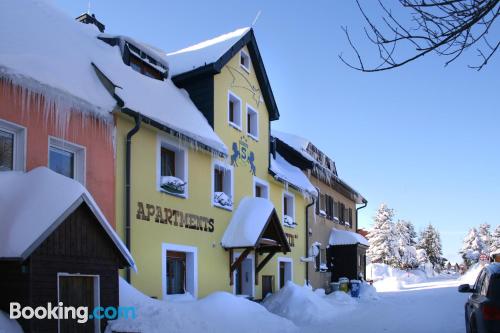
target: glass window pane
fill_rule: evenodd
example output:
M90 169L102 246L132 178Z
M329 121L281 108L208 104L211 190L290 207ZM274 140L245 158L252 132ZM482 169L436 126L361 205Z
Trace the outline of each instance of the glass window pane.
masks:
M14 140L14 134L3 131L0 130L0 171L4 171L13 170Z
M175 163L175 152L166 148L162 147L161 150L161 175L164 176L176 176Z
M74 153L70 152L54 147L50 147L49 168L54 171L70 178L74 178Z

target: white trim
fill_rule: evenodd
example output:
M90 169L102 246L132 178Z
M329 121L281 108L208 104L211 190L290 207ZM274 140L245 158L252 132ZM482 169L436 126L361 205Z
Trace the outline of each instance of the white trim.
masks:
M251 69L251 59L248 53L241 49L239 55L240 56L238 60L239 60L240 66L242 68L248 73L250 73ZM242 64L241 61L241 54L245 55L244 56L244 58L248 59L248 67Z
M282 224L287 227L289 226L284 225L284 219L285 215L284 206L285 197L289 197L292 198L292 215L287 215L291 217L292 217L294 222L297 223L296 220L296 202L295 195L291 192L284 190L282 193L282 217L283 221ZM291 227L289 228L293 228L295 227Z
M59 149L64 150L70 153L74 154L74 179L80 183L85 186L86 182L86 147L74 143L54 136L49 136L48 138L47 165L50 170L50 147L52 146Z
M212 207L216 207L227 210L232 211L234 206L234 167L221 161L216 159L212 159L211 174L211 195L210 199L211 201ZM230 195L232 203L231 207L226 207L221 205L214 202L214 192L215 194L214 187L215 186L214 179L214 174L215 168L216 166L225 169L225 170L230 172L230 185L231 191Z
M25 171L26 169L27 131L26 127L21 126L15 123L0 119L0 130L9 133L13 135L13 171Z
M257 141L259 140L259 114L258 110L250 105L251 104L246 103L246 115L245 119L246 123L246 131L248 136ZM256 135L253 134L248 131L248 116L249 110L255 114L256 116Z
M263 186L267 188L267 194L264 198L268 199L269 201L270 197L270 186L268 182L255 176L253 176L253 196L256 197L256 193L255 189L257 185Z
M189 149L174 140L163 135L157 134L156 161L156 183L157 191L163 193L177 197L187 199L189 198L189 188L190 184L189 179ZM161 175L161 147L163 146L170 149L176 152L182 152L183 158L183 175L182 180L187 183L185 189L185 194L176 194L168 192L164 190L160 187Z
M251 260L251 289L252 290L251 295L241 294L242 296L246 296L255 297L255 259L253 254L249 254L245 259L246 261L247 259ZM234 252L233 255L233 263L241 254L241 252ZM233 283L232 293L236 296L236 283ZM236 269L233 273L233 281L235 281L236 277Z
M162 243L161 266L162 295L163 299L167 299L169 296L167 293L167 282L166 278L167 266L166 260L167 255L167 251L171 251L182 252L186 253L186 291L190 293L194 298L197 298L198 292L198 268L197 247L189 246L180 244L166 243Z
M280 262L282 262L289 263L290 265L290 280L288 280L293 282L293 259L288 257L278 257L277 260L277 286L276 290L280 290ZM285 274L286 276L286 272L285 270Z
M69 277L73 276L84 277L94 277L94 308L101 306L100 297L100 275L90 274L71 273L61 272L57 272L57 303L61 302L60 297L60 277ZM94 332L98 333L101 332L100 327L100 318L94 318ZM58 319L58 332L60 332L60 319ZM90 312L94 309L89 309Z
M228 90L228 95L226 109L227 107L227 120L229 125L240 131L242 131L242 126L243 122L242 115L242 108L243 106L242 99L233 92L230 90ZM229 114L229 102L231 98L231 97L235 99L239 102L239 116L240 124L235 123L230 121Z

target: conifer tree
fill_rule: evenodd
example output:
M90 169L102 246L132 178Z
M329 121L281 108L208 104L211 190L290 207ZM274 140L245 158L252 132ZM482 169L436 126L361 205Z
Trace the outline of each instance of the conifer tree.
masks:
M434 268L440 269L442 264L442 249L440 235L438 231L430 224L421 232L417 248L420 249L424 249L427 254L429 262L433 265Z
M480 254L481 254L484 248L484 245L478 232L476 228L471 228L468 233L463 240L463 244L462 248L459 253L460 253L463 259L466 266L469 267L479 261Z
M387 204L381 204L374 217L374 223L372 229L367 236L369 241L369 247L367 253L371 258L371 261L375 263L384 263L393 266L397 266L399 262L400 258L398 244L398 239L393 221L394 215L394 210L387 207Z

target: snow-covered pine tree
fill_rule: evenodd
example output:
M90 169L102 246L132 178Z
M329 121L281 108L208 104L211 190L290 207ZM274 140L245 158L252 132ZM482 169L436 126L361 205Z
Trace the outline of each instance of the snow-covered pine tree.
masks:
M493 253L497 251L500 251L500 225L498 225L495 229L492 234L490 250L491 252L489 253Z
M430 224L421 232L419 241L417 245L417 249L424 249L427 254L429 262L435 267L433 268L440 269L442 264L442 249L440 235L438 231Z
M416 237L415 231L413 226L411 222L403 220L398 220L395 225L396 233L398 238L399 252L400 258L398 262L398 266L403 269L414 268L418 266L417 256L416 249L413 245L416 243L414 238Z
M490 251L491 244L492 242L491 227L488 223L484 223L479 226L479 230L478 231L484 246L482 252L488 255L489 255Z
M393 209L388 208L386 204L381 204L374 217L374 223L372 229L367 235L369 242L369 247L366 254L371 257L371 261L375 263L384 263L393 266L398 266L399 257L398 238L393 221L394 213Z
M466 266L469 267L475 263L477 263L480 255L484 249L484 245L480 236L476 228L471 228L468 233L463 240L463 244L462 248L459 252L463 259Z

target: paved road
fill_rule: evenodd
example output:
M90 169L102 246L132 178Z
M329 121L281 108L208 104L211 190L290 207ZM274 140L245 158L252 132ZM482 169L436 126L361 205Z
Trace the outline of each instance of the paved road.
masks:
M463 306L468 295L457 293L457 287L459 282L455 280L438 280L438 281L409 285L403 291L379 293L380 300L359 304L354 310L333 319L330 323L325 323L320 326L302 327L301 332L314 332L383 333L465 333Z

